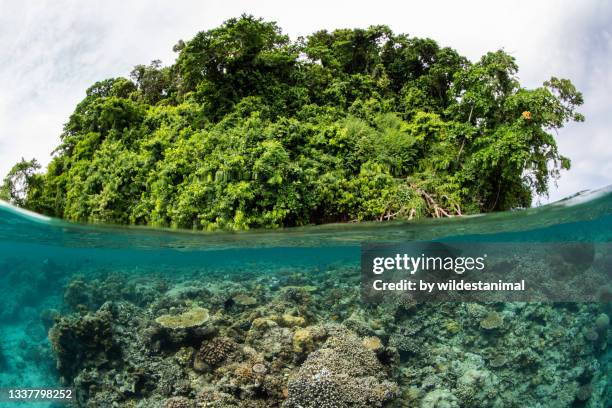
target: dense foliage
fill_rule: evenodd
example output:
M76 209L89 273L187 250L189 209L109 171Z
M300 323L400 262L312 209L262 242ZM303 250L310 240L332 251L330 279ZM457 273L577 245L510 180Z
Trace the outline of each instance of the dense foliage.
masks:
M37 163L22 160L5 179L2 196L36 211L73 220L154 225L202 229L292 226L327 222L444 215L500 210L530 205L533 194L546 194L550 181L571 163L559 154L552 132L570 121L584 120L575 110L583 100L569 80L552 78L537 89L524 89L517 80L515 59L503 51L489 53L473 64L452 49L440 47L435 41L394 34L387 26L319 32L292 42L275 24L244 15L174 46L178 56L174 65L164 68L159 61L135 67L130 77L104 80L93 85L71 115L46 173L36 173Z

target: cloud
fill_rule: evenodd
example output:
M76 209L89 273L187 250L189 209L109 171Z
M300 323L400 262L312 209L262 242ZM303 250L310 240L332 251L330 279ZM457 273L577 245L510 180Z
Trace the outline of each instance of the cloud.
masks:
M558 187L551 192L550 200L556 200L581 190L601 187L612 183L612 146L609 141L609 130L612 126L612 117L609 113L612 103L612 4L604 1L589 2L590 8L578 3L572 5L562 17L555 32L551 33L548 42L549 46L542 50L540 59L547 61L546 76L555 75L570 78L585 96L585 103L580 110L586 117L586 122L571 125L559 132L557 139L561 153L572 159L572 170L563 174Z
M227 18L247 13L276 21L293 38L321 29L387 24L395 31L417 36L435 38L440 44L451 46L473 60L488 51L503 48L517 58L522 82L529 87L537 86L552 75L570 78L585 93L587 123L574 125L560 131L558 138L561 152L573 159L573 168L563 176L550 198L555 199L582 189L612 184L612 147L607 140L612 117L609 113L612 91L612 12L610 4L604 0L576 1L480 1L461 2L436 0L422 3L383 1L314 1L289 4L283 1L207 1L187 0L171 3L160 0L84 2L73 0L40 1L28 0L22 1L0 0L0 174L5 174L12 165L22 157L35 157L45 165L50 159L50 152L57 146L63 125L89 85L104 78L128 75L134 65L158 59L170 64L175 56L171 49L178 39L189 39L198 31L215 27Z

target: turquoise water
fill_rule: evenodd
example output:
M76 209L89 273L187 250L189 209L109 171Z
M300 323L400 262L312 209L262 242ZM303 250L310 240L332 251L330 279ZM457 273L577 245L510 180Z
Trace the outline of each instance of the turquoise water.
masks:
M87 356L93 353L81 337L74 340L82 355L69 372L57 366L58 354L49 344L48 330L62 318L94 314L107 300L116 304L133 303L151 321L157 314L199 302L212 312L225 313L227 319L243 319L245 311L234 306L237 291L257 298L258 317L279 304L275 297L285 287L315 285L337 272L340 292L348 290L342 279L357 287L361 244L365 242L402 242L433 239L490 241L553 242L585 241L606 243L612 241L612 188L587 193L544 207L505 213L438 221L352 224L240 233L203 233L74 224L42 217L0 203L0 388L49 387L70 386L83 387L84 372L92 368ZM481 357L488 363L474 363L492 376L492 390L514 375L545 382L563 368L564 381L575 385L565 390L573 395L562 400L556 385L551 384L549 389L539 383L516 389L529 394L534 406L610 407L609 326L599 321L586 338L598 337L584 349L573 348L576 357L559 344L557 366L519 371L519 357L499 367L488 362L494 352L491 337L498 336L508 342L517 341L508 334L483 334L484 340L466 338L476 336L475 328L448 329L448 344ZM437 385L428 385L426 372L407 374L409 370L418 371L427 358L419 349L406 359L399 345L401 362L395 363L391 377L399 385L405 402L409 393L420 406L427 406L436 395L449 391L449 406L470 406L457 374L431 373ZM168 391L162 398L159 389L149 386L129 391L105 391L104 399L93 391L80 397L80 406L105 406L114 397L116 406L135 406L143 400L142 406L163 406L163 398L180 395L192 398L198 388ZM345 301L340 293L333 316L313 305L310 310L299 305L283 307L313 323L343 323L357 315L366 323L370 310L355 305L355 298ZM397 330L425 312L432 322L444 314L448 327L464 318L445 311L436 312L418 309L396 318L381 329L372 323L363 333L371 330L386 343L397 339ZM585 306L585 309L562 305L564 318L531 317L535 319L551 319L539 331L553 330L553 326L563 327L580 313L583 320L591 312L594 320L603 313L610 317L610 303ZM220 304L199 295L180 295L172 307L160 306L157 297L166 299L189 285L202 285L210 293L228 298ZM479 399L471 406L512 406L512 387L506 386L507 394ZM243 398L242 406L256 406L248 399L268 401L269 406L277 406L272 392L246 397L235 389L235 398ZM495 306L501 315L522 317L529 306ZM255 347L247 334L254 329L230 329L229 323L222 330ZM102 373L122 371L113 361L95 366L100 377L92 381L102 385ZM283 371L297 370L306 355L286 363ZM588 374L572 374L569 365L579 360ZM325 286L314 296L320 303L331 296ZM121 344L120 331L113 325L113 342ZM176 348L165 350L161 347L160 358L167 358ZM601 262L612 262L606 254L599 254ZM232 289L223 289L223 281L232 282ZM529 322L515 329L532 330ZM274 365L273 357L266 357L266 364ZM16 406L20 404L0 402L0 406ZM419 332L410 335L418 340ZM79 300L80 293L88 298Z

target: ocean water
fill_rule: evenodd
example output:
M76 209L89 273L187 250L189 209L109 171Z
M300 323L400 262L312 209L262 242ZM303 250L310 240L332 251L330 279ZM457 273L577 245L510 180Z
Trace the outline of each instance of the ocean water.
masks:
M72 387L78 396L73 406L171 406L168 399L182 397L194 404L205 404L199 390L212 387L236 401L224 406L299 406L300 388L290 384L303 362L310 359L306 350L296 351L295 334L303 326L345 325L363 339L380 338L387 353L396 352L397 359L381 360L388 377L397 387L387 406L458 407L498 406L561 407L611 407L610 320L612 310L609 299L586 304L413 305L389 315L360 304L358 296L360 251L363 243L449 240L496 242L591 242L604 244L612 242L612 188L583 194L539 208L479 216L415 222L369 223L236 233L208 233L76 224L40 216L0 203L0 386L5 394L0 406L64 406L60 403L7 401L7 389ZM165 378L155 366L177 360L180 352L199 348L192 340L153 347L144 354L127 346L134 332L155 326L155 318L163 314L178 314L196 304L206 308L218 324L220 333L259 352L268 376L282 382L277 393L268 387L249 384L228 386L232 375L218 368L199 374L191 368L191 357L172 375L191 379L191 386L156 388ZM137 325L121 322L123 312L115 312L108 339L114 344L107 349L97 336L90 338L76 330L87 316L99 316L100 309L131 310ZM254 319L268 318L294 340L292 357L272 353L275 329L261 335L269 340L268 344L253 338ZM468 322L492 315L503 316L503 326L490 332ZM305 319L305 323L283 323L268 316L268 309ZM595 255L602 267L612 268L612 255L604 252ZM63 320L63 337L48 335ZM138 382L131 377L137 364L143 365ZM287 292L296 293L299 299L289 299ZM501 356L508 347L516 349Z

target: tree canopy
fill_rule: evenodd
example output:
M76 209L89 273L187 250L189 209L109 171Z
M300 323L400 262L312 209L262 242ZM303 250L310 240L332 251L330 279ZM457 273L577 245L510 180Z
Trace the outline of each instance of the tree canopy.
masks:
M503 51L489 52L475 63L434 41L394 33L386 26L318 32L292 42L275 23L244 15L174 46L178 56L173 65L163 67L160 61L134 67L129 78L112 78L92 84L65 125L61 140L45 173L37 173L38 162L21 160L6 177L1 194L17 204L42 213L81 221L135 224L200 229L241 229L473 213L529 206L535 194L544 194L561 169L569 169L570 160L559 154L553 133L568 122L585 120L576 110L584 100L569 80L552 78L535 90L520 86L515 58Z

